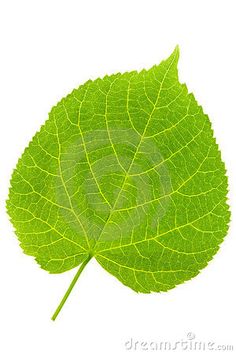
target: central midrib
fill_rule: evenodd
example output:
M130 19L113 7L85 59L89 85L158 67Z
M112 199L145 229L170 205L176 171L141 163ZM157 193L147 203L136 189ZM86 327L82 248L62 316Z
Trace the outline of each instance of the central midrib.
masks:
M150 122L154 112L156 109L158 105L160 97L160 93L161 93L164 82L169 71L172 65L175 58L174 58L167 69L165 74L161 82L156 101L154 105L142 134L140 136L140 140L135 152L132 160L124 178L122 185L114 203L112 207L105 223L95 243L93 250L92 250L94 255L97 252L95 251L99 240L100 240L105 228L109 222L117 204L120 196L126 183L128 177L136 157L137 153L139 152L140 146L141 146Z

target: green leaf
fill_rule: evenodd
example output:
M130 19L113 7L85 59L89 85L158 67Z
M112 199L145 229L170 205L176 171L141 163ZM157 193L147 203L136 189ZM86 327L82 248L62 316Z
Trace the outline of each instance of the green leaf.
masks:
M227 180L223 163L208 118L184 85L179 82L177 66L180 51L176 48L169 58L148 70L113 75L85 83L53 107L45 124L35 136L21 157L13 174L7 208L24 252L35 257L40 266L51 273L62 273L83 263L53 318L57 315L85 265L94 256L100 265L126 285L138 292L146 293L166 291L197 275L217 251L228 229L229 217L227 202Z

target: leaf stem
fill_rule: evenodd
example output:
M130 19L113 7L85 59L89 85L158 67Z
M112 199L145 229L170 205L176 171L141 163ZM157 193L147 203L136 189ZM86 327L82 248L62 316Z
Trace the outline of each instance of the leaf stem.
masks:
M75 285L80 275L85 267L92 257L90 254L84 261L81 265L71 283L61 301L53 315L51 319L52 319L54 322L60 312L66 301Z

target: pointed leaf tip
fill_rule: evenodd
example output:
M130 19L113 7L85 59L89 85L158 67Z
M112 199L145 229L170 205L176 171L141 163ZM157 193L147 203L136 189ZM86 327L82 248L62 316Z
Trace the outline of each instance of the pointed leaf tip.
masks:
M179 45L176 45L175 49L174 50L170 56L169 58L173 60L176 64L177 66L180 54L180 50Z

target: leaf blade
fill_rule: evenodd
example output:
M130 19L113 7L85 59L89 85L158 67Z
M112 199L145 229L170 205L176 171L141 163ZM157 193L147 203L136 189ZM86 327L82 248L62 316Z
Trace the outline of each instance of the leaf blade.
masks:
M227 179L223 162L208 118L184 84L179 83L177 67L180 49L176 48L168 59L147 71L118 74L87 82L58 103L52 110L46 123L36 135L22 156L13 174L7 208L24 252L35 257L40 266L52 273L60 273L75 267L84 262L91 253L103 267L130 288L141 292L166 291L198 274L213 257L228 230L229 214L226 198L227 194Z

